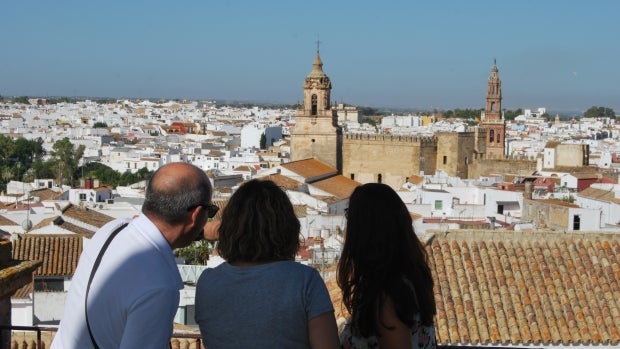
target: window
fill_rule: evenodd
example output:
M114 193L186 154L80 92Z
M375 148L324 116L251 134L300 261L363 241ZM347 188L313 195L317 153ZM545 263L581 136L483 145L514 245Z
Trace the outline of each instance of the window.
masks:
M494 130L491 129L489 132L489 142L493 142L495 137L495 133Z
M35 279L34 282L34 290L37 291L65 291L64 288L64 280L62 279L57 279L48 278L44 279Z
M442 208L442 201L440 200L435 200L434 204L435 210L441 210Z
M313 94L311 98L311 115L317 115L318 106L317 95L315 94Z
M380 183L382 183L382 175L380 174L378 174L377 178L377 182Z
M447 156L443 156L443 164L446 165L447 163Z
M79 196L79 200L82 201L86 201L87 195L84 193L80 193Z
M350 174L350 179L353 180L355 180L355 174L353 173Z
M498 204L497 209L497 213L499 214L503 214L504 210L504 205L502 204Z
M573 230L577 230L576 231L580 230L580 216L578 215L574 215L573 218Z

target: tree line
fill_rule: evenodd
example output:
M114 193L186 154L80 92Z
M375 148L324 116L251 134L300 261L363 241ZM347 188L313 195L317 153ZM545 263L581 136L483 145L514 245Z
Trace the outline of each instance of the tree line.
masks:
M153 173L144 167L134 174L128 170L123 173L118 172L107 166L99 163L92 163L80 164L85 150L85 145L74 146L67 137L56 141L52 147L49 156L44 148L42 139L29 140L22 138L14 139L5 135L0 135L0 190L6 191L7 184L12 180L27 182L32 182L36 179L55 179L56 184L74 186L78 183L80 178L96 178L103 184L114 187L128 185L144 180L150 179Z

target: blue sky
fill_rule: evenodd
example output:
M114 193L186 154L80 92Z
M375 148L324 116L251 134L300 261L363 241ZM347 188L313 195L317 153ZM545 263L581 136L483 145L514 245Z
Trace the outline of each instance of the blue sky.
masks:
M311 70L318 38L325 71L332 81L332 100L362 106L454 109L452 108L484 108L487 80L495 58L503 85L503 107L510 109L546 107L558 111L583 111L592 106L606 106L620 113L620 1L612 0L500 0L366 1L232 0L66 1L11 0L1 4L0 27L3 48L0 56L0 95L216 99L279 103L295 103L302 99L302 82Z

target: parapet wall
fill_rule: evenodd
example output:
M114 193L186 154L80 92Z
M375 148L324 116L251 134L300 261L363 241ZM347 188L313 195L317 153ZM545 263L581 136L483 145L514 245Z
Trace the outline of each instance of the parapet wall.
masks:
M394 142L417 143L426 145L437 143L437 137L433 136L408 136L404 135L400 136L394 135L384 135L352 134L348 134L344 135L344 141L359 141L382 142Z

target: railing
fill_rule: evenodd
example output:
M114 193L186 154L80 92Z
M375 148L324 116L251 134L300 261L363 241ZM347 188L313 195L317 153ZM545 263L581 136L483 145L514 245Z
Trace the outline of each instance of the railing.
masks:
M20 348L21 349L41 349L50 348L53 337L58 328L54 327L22 326L12 326L2 325L0 328L0 349ZM202 336L198 333L173 333L170 343L172 349L204 349L202 342ZM36 332L30 335L22 333L16 335L15 331Z
M19 331L36 332L36 340L32 338L22 340L21 343L13 339L5 343L10 343L7 349L11 348L30 349L38 349L49 348L51 344L51 338L53 337L50 333L48 342L41 337L44 332L56 332L58 328L52 327L24 326L0 326L0 349L6 349L1 345L5 345L4 338L5 332L12 331ZM202 336L198 333L173 333L171 344L171 349L206 349L202 344ZM485 349L491 347L494 349L517 349L521 348L534 349L541 349L541 347L523 346L493 346L471 345L443 345L439 344L436 349Z

